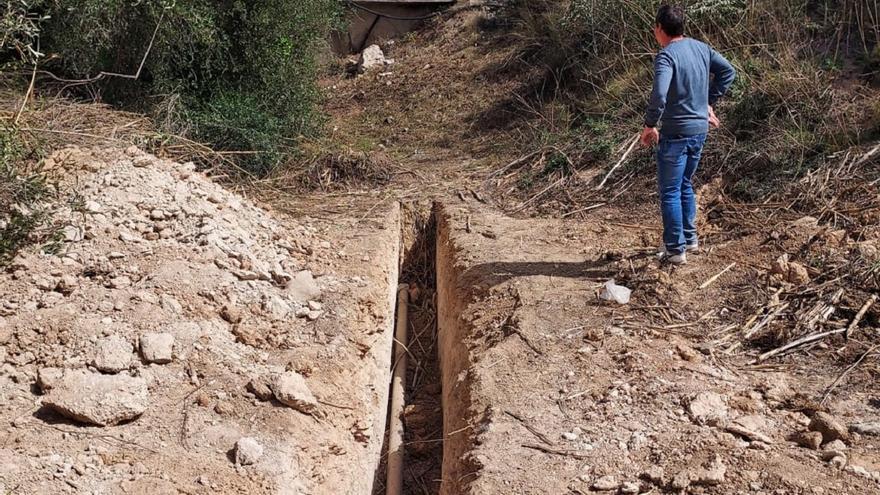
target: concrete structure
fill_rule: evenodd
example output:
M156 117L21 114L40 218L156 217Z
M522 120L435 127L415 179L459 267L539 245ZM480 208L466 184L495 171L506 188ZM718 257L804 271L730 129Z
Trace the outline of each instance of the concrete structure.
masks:
M434 12L440 7L454 4L457 0L372 0L361 2L355 2L350 11L348 31L335 34L333 41L333 47L336 52L342 54L358 53L371 44L378 43L415 29L422 22L424 17ZM384 15L375 15L379 13Z

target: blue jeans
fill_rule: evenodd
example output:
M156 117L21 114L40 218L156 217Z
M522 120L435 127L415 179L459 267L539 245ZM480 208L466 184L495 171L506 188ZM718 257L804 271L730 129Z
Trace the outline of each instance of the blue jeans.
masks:
M667 252L673 255L683 254L687 244L694 244L698 242L696 222L697 210L696 197L693 187L692 178L698 167L707 134L698 135L681 137L661 137L657 150L658 178L659 192L664 229L663 238Z

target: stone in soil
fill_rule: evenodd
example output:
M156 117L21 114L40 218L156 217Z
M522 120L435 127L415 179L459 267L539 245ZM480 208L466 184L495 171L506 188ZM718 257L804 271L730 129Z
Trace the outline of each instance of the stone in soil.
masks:
M357 69L359 73L363 73L371 69L378 67L383 67L386 63L386 59L382 50L379 46L374 44L364 49L359 58L357 64Z
M814 431L809 431L807 432L802 432L796 436L795 441L801 446L813 450L819 450L822 444L823 438L822 433Z
M140 336L140 348L143 359L148 363L165 364L172 362L174 338L171 334L165 333L151 333Z
M138 378L125 375L106 375L80 370L71 370L64 373L57 383L53 384L43 401L44 405L75 421L100 426L110 426L137 418L146 411L149 404L149 394L146 381L142 378Z
M44 394L48 392L60 382L64 375L64 370L59 368L41 368L37 374L37 385Z
M275 376L270 383L270 387L276 399L280 402L294 409L306 414L312 414L317 412L318 406L317 400L308 387L303 376L298 373L290 371Z
M691 483L695 485L708 486L716 486L724 483L726 475L727 468L720 457L716 456L710 464L703 469L696 471L691 477Z
M242 322L242 314L240 310L234 306L226 305L221 308L219 315L226 321L231 324L236 324Z
M846 441L849 437L848 429L832 415L824 412L816 412L809 425L809 430L820 432L823 436L823 442L826 443L839 439Z
M262 456L264 452L263 446L253 437L244 437L239 439L235 447L235 463L243 466L255 464Z
M604 476L595 481L591 486L591 489L595 491L617 491L620 485L617 481L614 476L608 476Z
M114 335L101 339L97 343L95 356L92 363L95 368L102 372L109 373L116 373L128 369L130 365L133 349L133 345L120 336Z
M290 298L294 301L305 304L309 301L319 299L321 294L321 291L317 283L314 279L311 271L306 270L296 273L287 285L287 291Z
M728 415L728 408L724 398L720 395L713 392L701 392L691 399L688 405L688 412L692 420L699 424L717 425L725 420Z
M254 378L249 381L246 387L249 392L253 394L256 398L262 401L267 401L273 398L274 394L270 386L269 382L265 379L257 377L259 378Z
M850 425L850 430L855 433L872 436L880 436L880 422L868 422L864 423L859 423Z

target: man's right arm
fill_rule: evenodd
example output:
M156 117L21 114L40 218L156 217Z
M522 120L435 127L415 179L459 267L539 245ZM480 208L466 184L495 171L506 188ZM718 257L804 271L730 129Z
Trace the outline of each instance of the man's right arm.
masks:
M714 105L719 99L725 95L730 88L736 77L736 70L729 61L713 49L710 48L710 71L714 76L709 93L709 104Z
M674 73L673 63L671 59L666 53L660 52L655 59L654 81L652 91L645 118L645 126L648 128L656 128L664 112L666 106L668 93Z

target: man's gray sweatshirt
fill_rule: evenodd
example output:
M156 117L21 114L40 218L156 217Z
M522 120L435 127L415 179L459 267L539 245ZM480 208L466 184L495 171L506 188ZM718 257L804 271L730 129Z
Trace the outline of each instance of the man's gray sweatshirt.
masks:
M658 123L662 123L661 134L666 137L698 135L709 132L708 107L725 95L736 77L736 72L732 65L720 54L704 43L690 38L686 38L670 44L656 55L653 90L646 114L645 125L649 127L657 127ZM715 77L710 80L710 73Z

